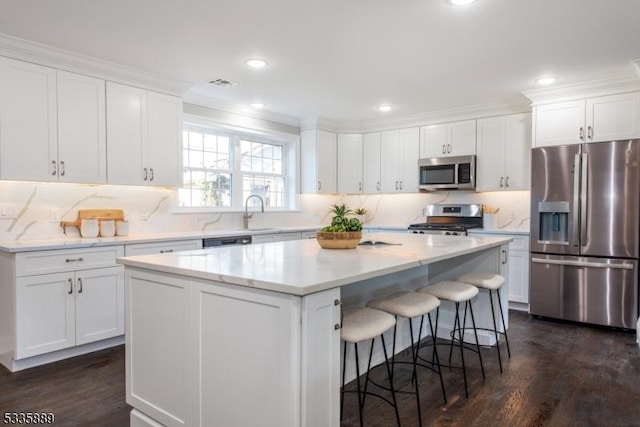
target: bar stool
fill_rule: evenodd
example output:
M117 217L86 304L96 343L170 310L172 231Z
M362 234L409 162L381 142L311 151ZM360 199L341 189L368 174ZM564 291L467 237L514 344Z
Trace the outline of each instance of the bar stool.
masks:
M393 376L395 365L395 355L397 324L397 317L400 316L409 319L409 329L411 340L411 346L413 370L413 378L415 382L415 392L417 400L418 416L421 425L421 413L419 391L417 376L417 362L418 350L415 346L412 319L421 316L418 338L419 343L425 314L428 316L429 325L432 337L434 337L434 331L430 313L436 310L436 319L439 311L440 301L437 297L425 293L409 292L399 292L389 296L373 300L367 303L367 307L377 309L394 315L396 320L394 331L392 358L392 376ZM445 405L447 402L446 393L443 380L438 356L434 346L434 355L437 361L432 366L420 365L433 371L439 375L444 401Z
M342 321L341 334L341 338L344 342L342 382L341 397L341 421L343 416L345 385L346 357L348 343L353 343L355 352L356 376L360 427L364 426L363 417L364 398L366 394L370 394L383 400L390 404L394 408L398 426L400 426L400 419L394 390L392 382L392 375L388 359L385 342L383 334L396 324L395 318L391 315L385 312L365 307L344 315ZM375 393L367 392L367 385L370 381L369 377L369 373L371 369L371 360L376 336L380 336L385 358L385 363L389 380L392 402L385 398ZM365 390L361 391L359 363L358 343L366 340L371 340L371 346L365 382Z
M468 388L465 363L464 358L464 342L463 333L466 326L466 318L467 308L469 308L476 342L476 350L467 347L467 349L477 352L481 368L483 380L485 376L483 364L476 328L471 299L475 297L479 292L478 288L472 285L455 281L444 281L418 289L418 292L429 294L434 296L442 300L454 302L456 311L453 328L451 335L452 339L450 349L449 364L451 364L452 349L455 341L458 340L461 356L462 366L466 397L468 397ZM459 308L461 302L465 302L465 310L464 314L463 325L460 324L460 317ZM458 333L458 338L454 337L456 332ZM438 322L436 319L436 332Z
M499 274L491 273L478 272L476 273L470 273L459 276L456 280L460 282L467 283L482 289L487 289L489 293L493 325L493 330L486 328L479 328L479 329L494 333L496 341L496 345L499 362L500 372L503 373L500 350L500 343L499 338L502 334L505 338L509 359L510 357L510 350L503 311L500 294L500 289L505 282L505 278ZM493 290L496 293L502 322L503 332L498 331L493 300Z

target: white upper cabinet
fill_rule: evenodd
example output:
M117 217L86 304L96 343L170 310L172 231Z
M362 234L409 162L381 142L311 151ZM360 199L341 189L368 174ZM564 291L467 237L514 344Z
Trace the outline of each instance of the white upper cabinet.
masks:
M93 183L106 183L105 106L105 84L103 80L0 57L0 178L5 179Z
M57 71L58 127L58 171L59 181L86 183L106 183L106 144L105 121L105 81L98 79L66 72Z
M363 193L363 134L338 134L337 139L337 189L338 193L353 194L358 194Z
M382 192L381 181L381 133L379 132L370 133L364 134L363 141L363 190L365 194L373 194Z
M572 144L587 142L597 142L622 139L640 138L640 92L629 93L597 97L579 100L544 104L534 106L534 134L535 146L546 146Z
M454 122L420 127L420 158L442 157L472 155L476 154L476 120Z
M381 188L383 193L418 192L418 168L419 140L420 132L418 127L405 129L386 131L381 132L381 179L382 183Z
M302 193L332 194L337 192L337 138L335 133L319 130L307 130L301 132L301 183Z
M0 178L18 180L57 181L57 139L56 96L56 70L46 67L0 57Z
M107 175L109 184L122 184L168 186L179 186L181 181L179 173L181 162L182 102L180 98L156 93L133 87L107 82L107 118L108 168Z
M477 120L478 133L476 173L477 179L476 191L513 190L525 190L530 188L531 119L531 113L517 114Z

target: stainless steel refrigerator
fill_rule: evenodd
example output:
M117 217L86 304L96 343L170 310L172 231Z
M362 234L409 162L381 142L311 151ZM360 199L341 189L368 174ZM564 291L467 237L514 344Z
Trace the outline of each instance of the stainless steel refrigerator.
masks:
M635 329L638 316L638 269L640 230L640 140L617 141L563 146L534 148L532 153L531 214L530 314L595 324Z

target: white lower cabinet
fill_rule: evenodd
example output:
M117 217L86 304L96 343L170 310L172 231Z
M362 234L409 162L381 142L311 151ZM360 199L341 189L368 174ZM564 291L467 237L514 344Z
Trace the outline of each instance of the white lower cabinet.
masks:
M195 240L187 240L163 242L157 242L133 244L127 244L125 247L125 256L129 256L164 253L169 253L181 251L202 249L203 245L202 239L197 239Z
M0 296L3 301L0 317L2 337L1 362L11 370L24 368L83 353L82 347L75 354L67 353L75 347L110 339L124 334L124 268L116 263L116 257L124 255L124 246L108 247L27 252L14 254L3 254L0 258L0 275L2 282ZM34 362L30 365L25 359L54 352L65 349L64 355ZM83 352L95 350L97 344L93 344Z
M340 331L340 289L333 289L301 297L215 282L157 273L129 267L126 272L127 376L127 402L135 408L132 413L132 426L198 426L323 427L339 425Z
M261 234L257 234L252 236L252 243L256 244L261 243L267 243L283 241L295 240L299 240L302 238L300 232L285 232L283 233ZM310 238L309 236L305 238Z
M513 240L509 245L508 257L509 255L509 266L507 278L508 294L509 305L511 309L518 309L528 311L529 297L529 236L516 234L510 234L506 233L502 234L492 233L472 232L472 235L479 235L491 237L511 237Z

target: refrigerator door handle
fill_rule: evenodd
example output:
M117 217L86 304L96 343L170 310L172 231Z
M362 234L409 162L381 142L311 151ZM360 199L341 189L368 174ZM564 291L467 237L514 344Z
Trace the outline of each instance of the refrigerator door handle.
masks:
M593 262L587 262L564 260L560 260L537 258L531 258L532 263L547 264L560 265L580 267L603 268L618 269L633 270L634 267L633 264L613 264Z
M587 223L588 219L587 214L588 181L588 167L589 161L587 152L586 153L581 154L581 182L580 199L581 203L580 210L580 246L586 246L588 242L587 229Z
M572 212L573 212L571 240L576 239L574 240L579 240L580 222L580 169L581 171L580 162L581 159L580 154L575 154L574 159L573 171L574 176L573 195L573 203ZM573 246L579 246L579 242L575 241Z

